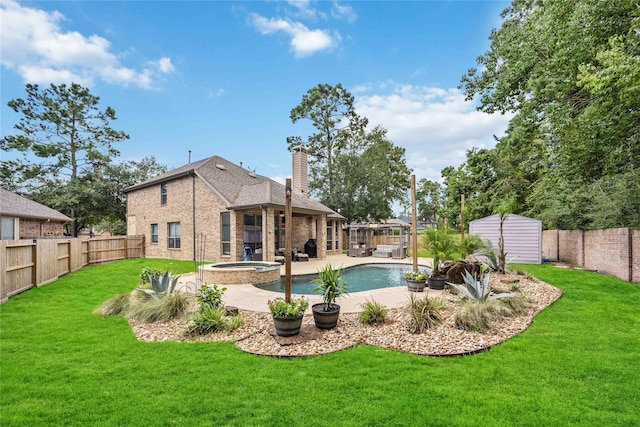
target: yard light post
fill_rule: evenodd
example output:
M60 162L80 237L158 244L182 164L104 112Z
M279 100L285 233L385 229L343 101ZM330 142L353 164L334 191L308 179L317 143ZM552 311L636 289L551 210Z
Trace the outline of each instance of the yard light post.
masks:
M286 178L285 195L286 196L285 203L285 279L285 301L290 304L291 300L291 267L292 225L292 197L291 178Z

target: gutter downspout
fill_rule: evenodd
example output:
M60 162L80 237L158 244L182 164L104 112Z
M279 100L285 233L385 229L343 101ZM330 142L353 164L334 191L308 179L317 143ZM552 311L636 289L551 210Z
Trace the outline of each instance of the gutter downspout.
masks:
M196 193L195 195L196 182L195 180L196 176L194 170L190 174L192 177L192 217L193 239L193 258L194 264L196 261L196 210L195 212L196 206Z

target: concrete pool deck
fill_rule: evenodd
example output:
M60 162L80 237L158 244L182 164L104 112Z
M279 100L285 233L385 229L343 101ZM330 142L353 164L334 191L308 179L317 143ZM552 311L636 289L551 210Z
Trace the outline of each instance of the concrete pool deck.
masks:
M412 293L405 287L399 287L385 288L368 291L350 293L349 295L339 297L336 302L341 306L341 313L353 313L362 311L360 305L367 300L374 300L384 305L388 308L396 308L404 306ZM233 306L243 310L259 312L268 312L267 301L279 296L284 297L283 293L264 290L258 288L250 284L240 284L236 285L223 285L227 288L223 298L226 305ZM321 268L328 264L338 267L348 267L357 265L377 263L407 264L412 265L412 258L399 259L368 257L350 257L344 254L327 256L324 260L311 259L307 262L291 262L292 275L314 274ZM191 281L195 283L195 274L182 276L178 285ZM316 295L305 295L309 300L311 305L322 301L321 297ZM440 296L442 292L425 288L425 292L416 294L423 295L428 292L430 296L435 297ZM431 258L418 258L418 265L431 266ZM285 275L285 266L281 265L281 275ZM306 313L311 314L310 307Z

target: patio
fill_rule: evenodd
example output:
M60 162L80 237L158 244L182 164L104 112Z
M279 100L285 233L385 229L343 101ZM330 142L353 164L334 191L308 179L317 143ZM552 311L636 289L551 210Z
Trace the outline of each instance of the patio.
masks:
M361 311L360 305L367 300L374 299L390 308L398 308L403 306L407 303L410 293L406 287L393 287L361 292L351 293L338 299L342 313L355 313ZM279 296L284 297L283 293L268 291L257 288L250 284L240 284L236 285L225 285L226 289L224 296L225 305L233 306L243 310L268 313L267 302ZM372 257L360 258L350 257L343 254L338 255L329 255L324 259L311 259L307 262L291 262L292 275L302 275L315 273L321 268L328 264L338 267L348 267L358 265L375 263L412 264L412 258L398 259L378 258ZM195 275L184 275L179 282L179 286L189 281L195 282ZM431 265L431 258L418 258L418 265ZM322 301L320 296L313 295L308 297L312 304ZM442 291L427 290L430 296L440 296ZM285 266L281 265L281 276L285 275Z

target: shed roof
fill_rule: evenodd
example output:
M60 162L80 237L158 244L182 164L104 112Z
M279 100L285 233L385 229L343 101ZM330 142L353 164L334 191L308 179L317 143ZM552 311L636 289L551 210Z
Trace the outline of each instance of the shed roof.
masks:
M4 216L12 216L22 218L27 218L48 220L61 221L65 222L72 221L72 219L58 211L9 191L0 187L0 214Z
M255 173L218 156L213 156L208 158L183 166L126 189L125 191L129 192L185 176L194 174L199 177L220 195L227 202L228 209L240 209L264 205L285 206L285 186L267 177ZM317 201L293 192L292 197L292 205L295 210L311 213L325 213L334 218L344 218L329 208Z

